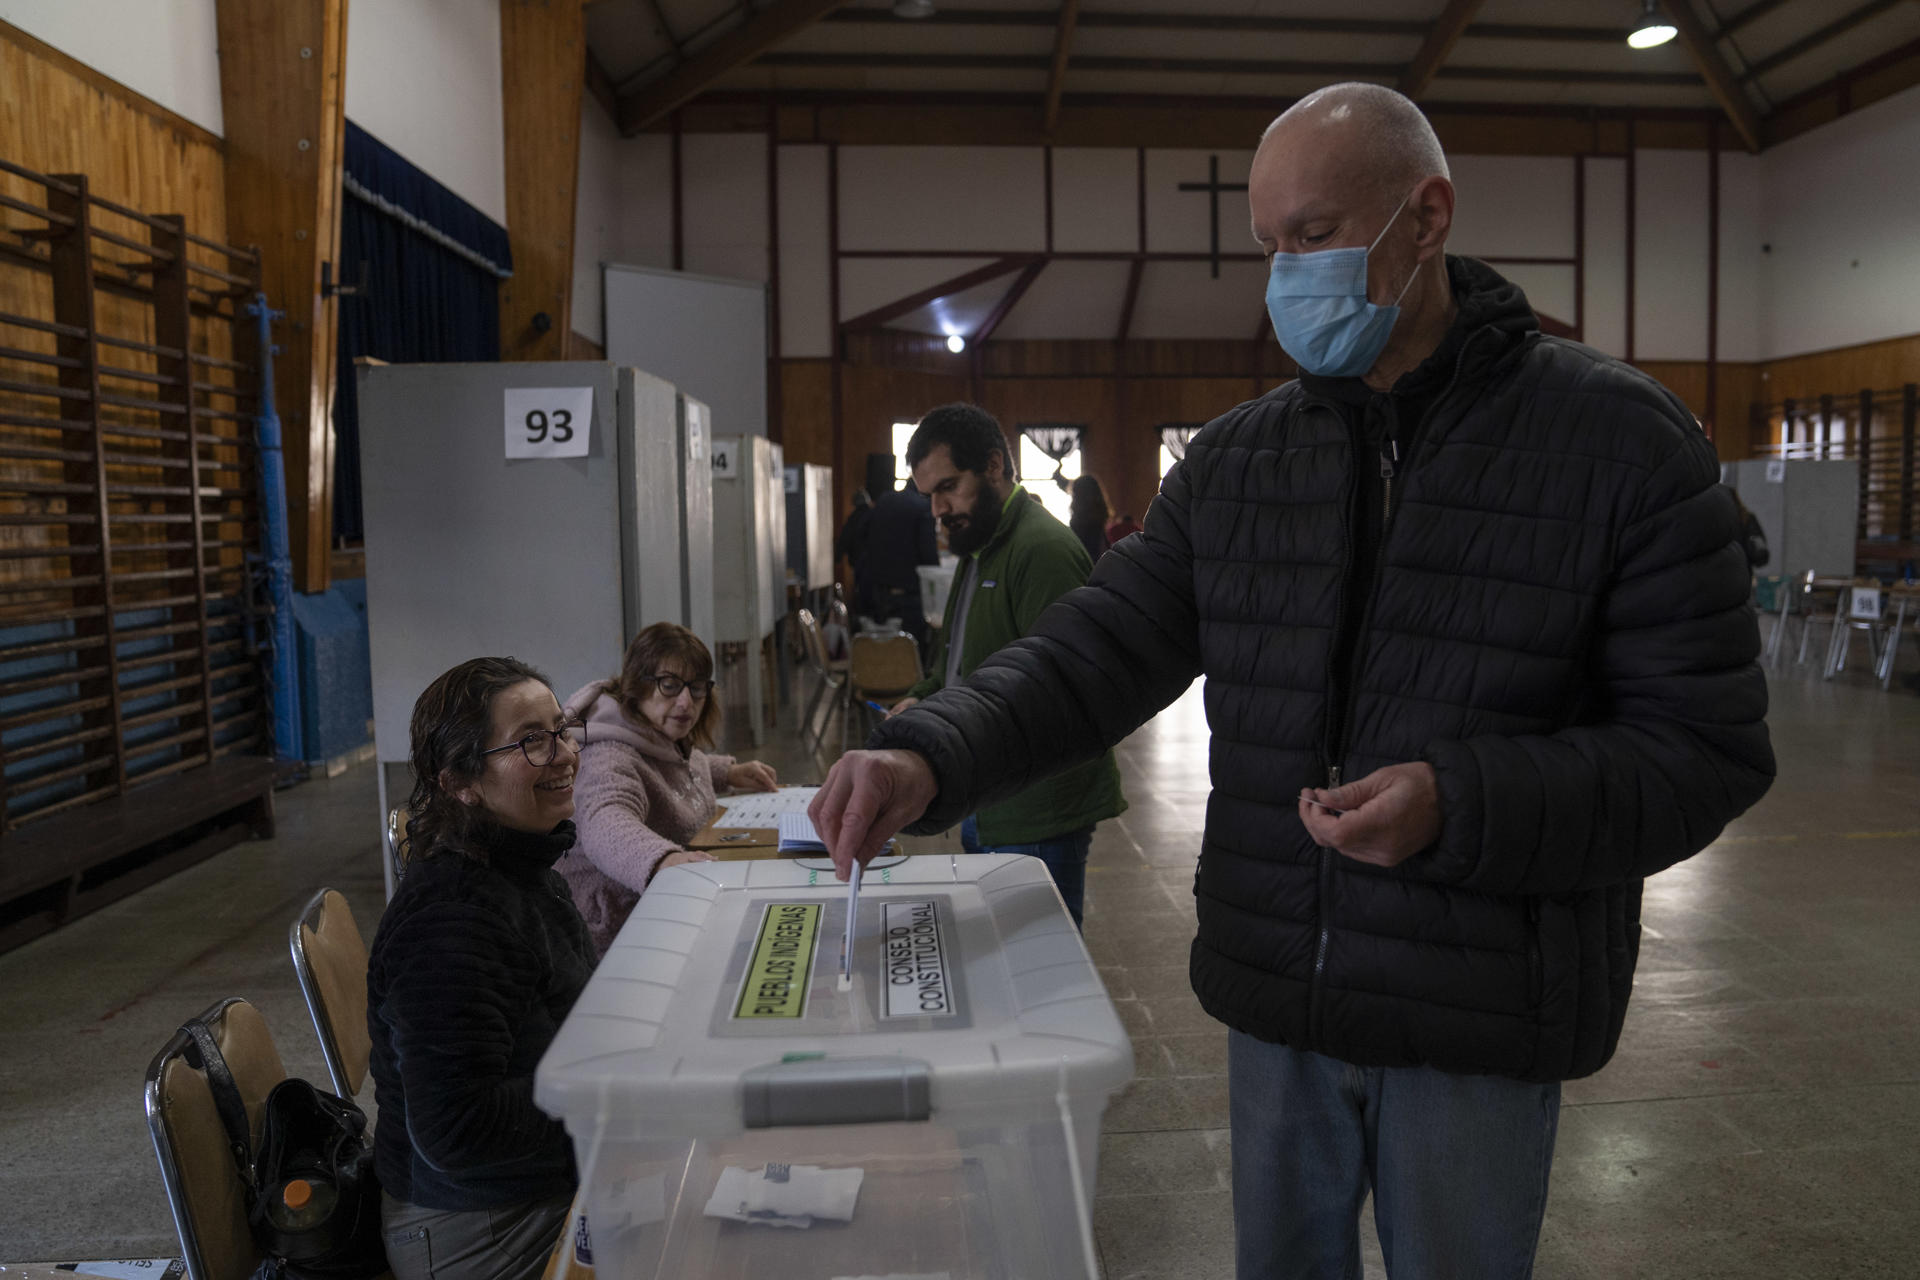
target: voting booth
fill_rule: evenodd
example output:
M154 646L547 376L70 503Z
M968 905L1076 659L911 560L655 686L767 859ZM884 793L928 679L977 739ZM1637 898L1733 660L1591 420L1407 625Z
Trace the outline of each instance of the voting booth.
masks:
M804 592L820 590L833 585L836 529L834 521L831 468L805 463L785 466L786 540L787 580Z
M1763 572L1796 580L1809 571L1820 577L1851 578L1855 572L1860 506L1860 477L1858 460L1751 459L1722 464L1723 480L1737 490L1743 503L1756 517L1769 544L1771 559Z
M716 634L720 642L746 646L745 670L754 745L763 743L769 691L765 685L759 649L785 611L785 497L779 447L758 436L717 437L713 442L712 493L713 592Z
M952 1280L1085 1280L1098 1274L1090 1226L1101 1112L1132 1076L1131 1044L1042 863L1019 855L981 855L875 859L858 899L849 983L840 980L848 894L825 861L714 862L670 868L654 881L580 997L535 1074L535 1101L565 1123L575 1145L597 1278L608 1280L696 1277L945 1275Z

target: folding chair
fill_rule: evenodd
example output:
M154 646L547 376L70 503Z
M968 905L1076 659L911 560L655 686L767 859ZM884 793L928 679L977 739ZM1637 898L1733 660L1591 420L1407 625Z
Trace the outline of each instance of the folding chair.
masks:
M1888 635L1889 621L1885 616L1888 593L1881 583L1873 579L1858 579L1841 587L1837 595L1823 676L1829 680L1844 670L1849 656L1852 635L1855 630L1866 631L1871 666L1876 677L1881 677L1885 648L1892 643Z
M796 611L798 630L806 660L816 675L817 685L800 724L803 742L811 737L816 748L823 742L826 723L830 723L832 706L843 701L849 663L845 659L835 660L828 657L817 620L810 610L803 607ZM823 701L828 704L828 717L816 733L813 728L814 720ZM828 702L830 694L843 695Z
M295 971L317 1034L334 1093L344 1098L353 1099L366 1079L371 1047L367 1023L367 985L368 951L345 898L338 891L323 888L308 902L289 930L289 943Z
M245 1188L191 1037L179 1030L168 1040L147 1069L144 1093L146 1115L189 1280L247 1280L262 1261L247 1222ZM242 998L219 1000L201 1015L219 1046L243 1100L256 1142L265 1095L288 1074L259 1011Z
M843 721L842 751L846 747L856 703L864 704L868 700L882 701L900 698L922 678L918 645L912 636L904 631L878 632L865 631L852 636L847 683L849 703L848 714Z

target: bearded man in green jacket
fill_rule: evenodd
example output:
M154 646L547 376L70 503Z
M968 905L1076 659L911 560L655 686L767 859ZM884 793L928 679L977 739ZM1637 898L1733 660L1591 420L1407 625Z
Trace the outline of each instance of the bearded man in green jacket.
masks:
M961 564L948 599L939 643L929 675L892 709L896 714L943 687L955 686L995 652L1026 634L1046 606L1087 581L1092 564L1079 538L1029 495L1017 479L1006 439L998 421L975 405L956 403L935 408L922 419L908 443L905 457L917 489L928 497ZM1095 824L1126 809L1115 760L1109 751L969 816L962 825L962 843L969 853L985 849L1034 855L1045 863L1076 924L1081 923L1086 865Z

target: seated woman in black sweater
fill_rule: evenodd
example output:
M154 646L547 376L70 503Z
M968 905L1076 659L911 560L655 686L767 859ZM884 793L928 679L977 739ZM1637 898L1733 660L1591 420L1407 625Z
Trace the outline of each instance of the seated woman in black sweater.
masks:
M538 1111L533 1100L533 1071L592 972L596 953L554 863L574 842L572 785L581 731L567 722L544 677L512 658L478 658L445 672L419 697L411 723L411 763L417 783L410 799L407 870L375 934L368 970L368 1020L379 1117L375 1142L388 1259L397 1280L536 1280L563 1229L576 1181L571 1146L561 1124Z

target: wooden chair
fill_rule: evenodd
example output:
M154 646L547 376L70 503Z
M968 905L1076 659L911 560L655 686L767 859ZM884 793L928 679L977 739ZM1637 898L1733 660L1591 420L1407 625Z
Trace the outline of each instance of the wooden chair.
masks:
M189 1280L247 1280L262 1260L248 1227L244 1186L191 1037L176 1031L149 1066L145 1083L145 1111ZM219 1046L242 1097L252 1131L251 1140L258 1141L261 1110L268 1092L288 1075L266 1025L257 1010L242 998L228 998L213 1005L201 1015Z
M849 713L843 722L842 750L846 749L850 724L857 709L852 703L864 704L869 699L883 703L901 697L922 678L917 641L905 631L863 632L852 636L848 674Z
M367 987L368 951L345 897L333 889L322 889L308 902L289 930L289 944L295 971L317 1034L334 1093L352 1100L366 1080L371 1046L367 1023Z
M817 620L810 610L803 607L796 611L797 626L806 660L816 676L816 688L800 724L803 741L811 737L816 747L823 741L826 724L830 723L833 706L844 703L849 663L846 659L835 660L828 657ZM823 702L827 707L827 719L815 732L814 721Z

